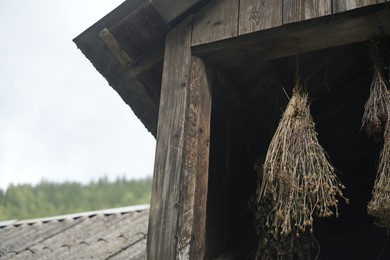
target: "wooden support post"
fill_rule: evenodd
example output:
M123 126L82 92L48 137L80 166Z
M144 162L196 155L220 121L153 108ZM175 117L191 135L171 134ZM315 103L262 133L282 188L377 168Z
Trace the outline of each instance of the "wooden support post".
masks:
M198 58L192 57L190 52L192 20L189 18L170 32L167 36L166 40L158 125L156 153L147 245L147 259L202 259L204 254L205 240L206 206L207 196L210 130L211 100L210 81L206 74L205 64Z
M206 242L206 210L208 190L209 156L210 138L211 104L212 102L210 73L206 73L206 68L203 62L200 58L193 57L192 63L189 106L187 134L188 140L186 155L186 162L185 171L187 171L187 176L195 176L195 189L192 195L194 199L192 210L193 214L192 224L193 223L190 245L190 259L203 259L205 254ZM183 212L182 216L186 216L186 212Z

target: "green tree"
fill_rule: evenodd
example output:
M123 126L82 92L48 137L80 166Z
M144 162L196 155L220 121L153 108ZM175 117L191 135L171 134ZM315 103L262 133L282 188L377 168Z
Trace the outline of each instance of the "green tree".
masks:
M152 182L151 178L140 179L136 180L127 180L123 177L117 178L114 182L110 182L106 176L97 180L96 182L92 181L87 185L82 185L76 182L54 183L43 180L37 186L32 186L28 184L16 185L10 185L6 191L0 190L0 220L13 219L21 219L42 217L86 211L142 204L148 204L150 201L150 195Z

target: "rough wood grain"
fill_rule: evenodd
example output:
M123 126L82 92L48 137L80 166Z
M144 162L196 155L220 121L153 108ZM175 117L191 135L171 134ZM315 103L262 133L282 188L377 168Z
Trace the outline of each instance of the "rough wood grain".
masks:
M331 14L331 0L283 0L283 24L291 23L318 17L327 15Z
M154 47L156 43L163 39L166 33L170 30L170 26L166 23L154 5L152 1L148 1L123 19L109 28L112 33L131 58L134 59L140 55Z
M239 25L239 35L256 31L270 28L275 27L282 25L283 0L240 0Z
M153 48L140 56L136 59L134 60L126 66L131 77L136 77L140 75L151 68L158 63L162 61L164 57L165 44L166 43L162 42L159 44L157 44L155 48Z
M194 57L192 63L192 67L190 91L190 104L188 118L189 126L187 136L198 143L188 147L187 155L191 155L190 160L186 160L189 164L190 173L196 176L195 187L193 212L193 227L190 254L190 259L203 259L205 254L206 240L206 210L208 191L209 151L210 143L210 129L212 96L211 93L212 75L206 71L206 67L201 59ZM196 142L190 142L194 144Z
M260 31L250 34L244 35L227 40L193 47L192 50L193 54L200 56L216 66L225 67L233 67L243 63L272 59L294 55L300 53L338 46L353 43L365 41L374 38L390 35L390 25L389 21L390 13L390 9L381 4L354 10L333 16L327 16L309 20L303 23L293 23L267 30Z
M194 17L193 28L192 45L197 45L229 38L233 37L238 35L238 22L239 4L239 0L215 0L206 6L198 13Z
M180 197L180 183L183 164L183 155L185 138L184 133L184 128L187 105L187 96L189 85L189 78L191 62L191 54L190 50L192 17L190 17L167 34L165 48L164 65L161 92L155 161L148 234L147 247L148 259L176 259L178 215Z
M364 6L376 4L385 2L385 0L342 0L344 1L338 0L333 0L333 13L337 13L346 11L357 8L364 7Z
M179 259L203 259L205 244L205 235L206 207L208 187L208 174L210 131L211 103L211 81L207 74L205 65L198 57L192 57L191 76L188 98L188 106L186 118L185 129L184 164L180 185L181 185L179 206L178 235L178 241L177 250Z
M125 66L131 62L132 60L125 51L120 44L106 27L99 32L99 37L104 41L107 46L122 65Z

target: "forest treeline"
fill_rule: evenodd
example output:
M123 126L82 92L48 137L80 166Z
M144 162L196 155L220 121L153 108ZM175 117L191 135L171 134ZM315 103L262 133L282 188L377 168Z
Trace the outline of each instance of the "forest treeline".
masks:
M148 178L135 180L127 180L124 178L119 178L115 181L111 182L105 177L85 185L76 182L54 183L55 182L42 181L38 184L33 186L29 184L11 185L4 191L0 189L0 220L20 219L18 220L51 216L111 208L120 207L150 203L150 199L152 179Z

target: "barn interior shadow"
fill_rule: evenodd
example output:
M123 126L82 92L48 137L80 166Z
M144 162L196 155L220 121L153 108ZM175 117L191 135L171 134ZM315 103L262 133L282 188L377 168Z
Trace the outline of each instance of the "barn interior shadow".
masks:
M258 178L254 167L255 163L261 164L264 159L266 152L292 91L296 69L296 56L243 65L238 67L215 70L213 88L213 107L211 124L210 166L207 214L207 257L212 258L218 255L239 259L252 256L256 245L256 232L251 222L253 217L248 209L248 203L256 190ZM346 187L344 194L351 202L347 205L340 199L339 218L317 219L314 224L315 234L320 246L319 259L390 259L390 244L387 230L375 226L373 218L367 214L367 204L370 199L382 143L369 137L361 126L364 105L369 96L372 73L372 66L367 43L358 43L299 55L299 73L308 90L311 103L311 112L315 123L319 141L326 151L332 164L337 170L337 174Z

